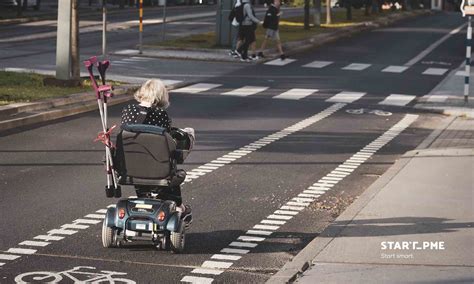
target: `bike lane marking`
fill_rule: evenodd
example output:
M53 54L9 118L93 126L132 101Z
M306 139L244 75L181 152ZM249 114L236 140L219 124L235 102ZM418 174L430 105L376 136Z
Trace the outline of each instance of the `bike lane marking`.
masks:
M350 166L351 169L356 169L374 154L361 156L360 153L367 148L374 149L377 151L390 142L412 124L418 117L418 115L407 114L397 123L374 140L337 167L332 171L305 190L306 194L311 193L314 197L301 196L301 194L293 198L275 211L265 219L262 220L259 225L270 224L275 221L279 222L279 225L283 225L303 210L298 207L291 215L287 215L286 211L291 211L290 206L296 205L304 208L309 206L313 202L320 196L330 190L335 185L340 182L343 178L333 179L328 179L333 173L344 172L345 166ZM241 236L236 239L242 242L231 242L228 247L242 246L241 247L255 248L260 243L265 241L266 237L256 237L247 233ZM190 272L196 274L205 275L208 277L192 276L187 275L181 279L181 282L194 283L212 283L215 278L209 278L206 272L197 268ZM232 262L226 262L220 265L213 261L214 269L220 269L220 273L215 271L210 275L220 275L234 263ZM205 268L208 264L208 260L201 265ZM280 227L276 226L275 231ZM227 252L232 254L232 250ZM270 235L265 236L270 238ZM271 230L269 227L267 231Z
M328 117L347 105L346 103L334 103L325 109L292 125L272 134L266 136L247 145L226 154L212 161L187 172L187 176L183 184L191 181L208 174L249 154L256 151L265 146L281 139ZM46 235L40 235L33 237L33 239L40 240L47 242L54 241L59 241L68 236L73 235L83 230L87 229L91 225L101 223L105 216L106 209L99 209L94 213L85 215L85 216L72 222L72 224L64 224L58 229L53 229L47 232ZM13 253L10 255L0 254L0 260L14 260L22 257L17 254L24 254L28 252L33 255L38 250L18 248L12 247L5 253ZM243 240L231 243L230 246L241 248L253 248L258 245L248 241L258 241L264 238L252 236L245 236ZM278 220L270 220L265 224L276 225L285 224ZM115 204L111 204L106 207L115 207ZM22 242L24 247L28 240ZM202 171L203 167L207 171ZM243 249L239 252L244 253Z

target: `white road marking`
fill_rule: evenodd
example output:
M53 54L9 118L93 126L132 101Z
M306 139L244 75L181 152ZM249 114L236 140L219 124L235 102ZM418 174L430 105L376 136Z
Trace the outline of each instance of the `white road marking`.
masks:
M304 209L306 207L296 206L289 206L285 205L281 207L281 209L286 210L291 210L300 211Z
M283 220L288 220L292 219L292 216L280 215L270 215L266 218L270 219Z
M313 198L317 198L322 194L317 194L311 193L305 192L307 193L302 193L297 196L300 197L308 197Z
M465 23L450 32L432 44L427 48L421 52L412 59L405 64L403 65L407 66L411 66L413 65L422 59L450 37L455 34L456 34L464 28L467 24L468 23Z
M307 89L293 88L295 89L291 89L285 92L273 97L275 99L282 99L295 100L299 100L313 94L314 93L319 91L316 89Z
M253 248L257 246L258 245L254 243L238 242L233 242L229 244L229 246L238 247L242 247Z
M14 260L20 258L21 256L9 254L0 254L0 260Z
M332 61L314 61L312 62L307 64L302 66L302 67L315 68L323 68L333 63Z
M241 96L248 96L253 95L264 91L269 88L268 87L254 86L245 86L234 90L223 93L222 94L222 95Z
M445 102L448 98L448 96L444 95L430 95L427 100L429 102L440 102L438 103Z
M440 76L444 74L449 70L445 68L428 68L421 74L427 75L431 75Z
M107 213L107 209L100 209L96 211L96 213L105 214Z
M47 233L52 235L56 234L63 235L72 235L78 232L79 231L72 230L58 229L54 229L47 232Z
M366 69L372 65L370 64L357 63L353 63L341 68L344 70L361 71Z
M254 229L269 230L276 230L280 228L279 226L263 225L258 224L253 227Z
M21 254L30 255L36 253L37 250L33 249L15 248L11 248L6 251L6 252L14 254Z
M50 244L49 242L37 241L24 241L20 243L19 244L19 245L32 246L44 247Z
M297 60L293 59L288 59L282 60L278 58L279 59L277 59L263 63L266 65L280 66L284 66L293 62Z
M181 282L183 282L197 284L209 284L213 282L213 278L198 277L192 276L186 276L181 279Z
M225 248L220 251L220 252L225 253L231 253L242 254L246 254L250 252L249 250L241 249L229 248Z
M365 95L367 93L355 92L341 92L326 100L328 102L350 103L351 103L359 99Z
M171 91L172 92L183 93L194 94L204 92L222 86L221 84L215 84L201 83L197 83L199 84L195 84L185 87L176 89Z
M211 259L224 260L231 260L235 261L240 259L242 257L237 255L219 254L213 254L215 255L211 256Z
M326 193L326 191L320 190L305 190L302 192L307 193L308 193L316 195L322 195Z
M406 105L416 98L416 96L409 95L395 94L391 94L382 101L377 104L383 105L387 105L404 106Z
M86 217L84 218L100 219L104 219L105 217L105 215L93 214L89 214L83 217ZM136 198L136 196L132 197L130 198Z
M101 220L97 220L85 219L77 219L73 221L73 223L86 224L97 224L102 222Z
M0 267L4 265L6 263L0 262Z
M42 240L46 241L58 241L63 239L65 238L61 236L45 235L39 235L33 238L36 239Z
M264 224L280 225L282 225L286 224L286 221L269 220L262 220L261 223Z
M228 268L234 264L232 262L228 262L212 261L204 261L204 262L201 266L205 268L213 268L220 269L218 268L224 269Z
M309 203L314 201L314 199L310 198L305 198L296 197L292 198L293 201L300 202L307 202Z
M249 236L243 235L239 237L236 239L242 241L247 242L261 242L265 240L266 239L261 237Z
M274 211L274 214L285 215L296 215L300 212L297 211L283 210L278 210Z
M199 268L197 268L193 270L192 269L191 273L202 274L220 275L220 274L224 272L223 270L211 269Z
M299 202L290 201L286 203L287 205L294 206L302 206L306 207L310 204L309 203L305 203Z
M86 229L90 227L87 225L71 224L64 224L66 225L62 225L61 228L66 229Z
M405 71L405 70L409 68L410 67L404 66L397 66L391 65L382 70L382 72L395 73L401 73Z
M245 233L248 235L259 235L268 236L272 234L272 232L270 231L253 230L249 230Z

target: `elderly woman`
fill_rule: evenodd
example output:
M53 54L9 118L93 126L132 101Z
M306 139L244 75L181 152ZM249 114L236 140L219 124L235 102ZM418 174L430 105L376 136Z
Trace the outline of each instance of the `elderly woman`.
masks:
M174 129L171 126L172 121L165 109L169 106L169 96L166 87L162 81L157 79L152 79L147 81L135 92L134 97L138 103L130 104L123 108L122 113L122 124L142 124L153 125L165 128L173 136ZM182 205L181 190L179 185L163 192L159 194L167 199L175 200L180 211L190 211L190 207ZM181 129L181 133L186 133L188 141L186 150L190 150L194 143L194 130L190 128ZM137 195L140 196L140 189L137 188Z

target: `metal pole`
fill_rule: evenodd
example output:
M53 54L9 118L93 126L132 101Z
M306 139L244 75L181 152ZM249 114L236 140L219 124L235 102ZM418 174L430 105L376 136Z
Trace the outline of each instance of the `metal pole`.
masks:
M139 0L139 54L142 54L142 41L143 23L143 0Z
M468 101L470 78L471 56L472 38L472 33L471 16L468 16L467 40L466 43L466 54L465 75L464 96L464 100L467 104Z
M62 80L67 80L71 79L71 24L72 2L71 0L64 0L58 2L58 17L57 26L56 61L56 78Z
M166 33L166 14L167 0L164 0L163 13L163 20L162 41L165 41Z
M103 57L106 57L106 41L107 23L107 15L106 0L102 0L102 5L103 19L102 26L103 30L102 35L102 53Z

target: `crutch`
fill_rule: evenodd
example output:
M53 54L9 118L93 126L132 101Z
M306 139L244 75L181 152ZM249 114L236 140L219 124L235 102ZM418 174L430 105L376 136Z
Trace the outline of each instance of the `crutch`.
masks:
M89 73L90 79L96 95L102 126L102 132L99 133L95 141L101 141L105 146L105 166L107 174L107 184L105 188L107 198L108 197L121 197L121 189L117 182L117 178L113 166L113 162L111 150L114 146L110 139L110 135L115 127L115 125L110 128L108 126L107 99L113 97L113 89L111 85L107 85L105 81L106 77L105 76L106 71L110 64L108 60L100 62L95 56L83 62L85 65ZM102 85L98 85L95 77L93 73L93 68L95 65L98 69L102 83Z

